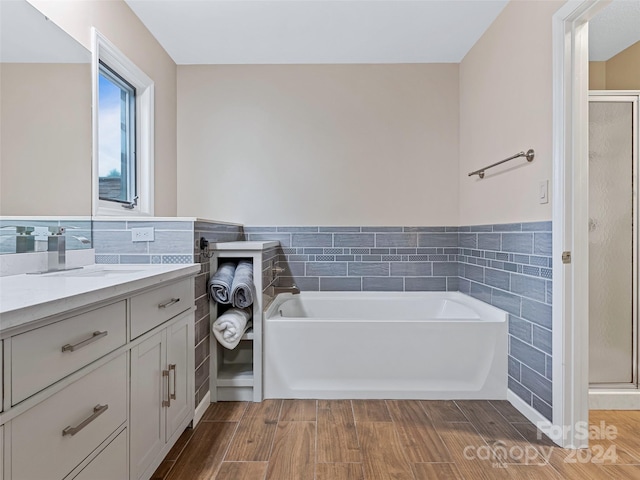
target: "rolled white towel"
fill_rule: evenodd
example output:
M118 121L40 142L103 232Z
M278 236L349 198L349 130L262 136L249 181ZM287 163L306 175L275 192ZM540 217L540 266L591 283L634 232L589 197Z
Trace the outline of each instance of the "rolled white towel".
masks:
M249 309L245 309L231 308L225 312L212 323L212 332L221 345L228 349L234 349L239 343L241 338L252 323L250 322L251 312Z

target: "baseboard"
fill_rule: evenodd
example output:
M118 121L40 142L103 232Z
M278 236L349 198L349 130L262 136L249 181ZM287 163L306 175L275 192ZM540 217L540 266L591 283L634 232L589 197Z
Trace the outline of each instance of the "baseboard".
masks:
M532 423L541 431L558 445L563 447L563 441L564 441L561 434L559 438L554 438L556 429L553 428L553 424L539 412L510 390L507 390L507 400Z
M211 399L210 392L207 392L204 397L196 408L195 410L193 422L194 429L200 421L204 415L211 402L210 397Z

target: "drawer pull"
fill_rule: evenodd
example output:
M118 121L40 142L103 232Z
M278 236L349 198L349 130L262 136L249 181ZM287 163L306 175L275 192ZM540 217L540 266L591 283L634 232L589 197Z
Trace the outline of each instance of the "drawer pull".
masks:
M67 351L71 352L75 351L92 343L108 335L108 331L102 331L104 332L95 331L90 338L87 339L74 345L67 344L62 347L62 352L67 352Z
M92 415L80 423L78 426L74 427L69 426L65 428L62 432L62 436L66 436L68 435L73 436L76 434L92 422L109 408L108 404L103 405L99 405L99 404L94 407Z
M170 407L171 403L170 387L169 382L169 370L163 370L162 373L163 378L167 377L166 378L166 382L167 400L163 400L162 402L162 406L165 407Z
M164 303L158 305L158 308L163 309L175 304L179 302L180 300L180 298L172 298L172 299Z
M169 371L173 371L173 393L170 393L169 398L172 400L176 400L176 395L177 375L176 364L169 364Z

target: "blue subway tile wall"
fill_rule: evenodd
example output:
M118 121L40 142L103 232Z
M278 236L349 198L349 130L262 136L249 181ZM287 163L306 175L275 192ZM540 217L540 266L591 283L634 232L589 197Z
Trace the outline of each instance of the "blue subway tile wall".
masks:
M165 264L188 263L194 263L194 251L193 242L194 222L186 220L160 220L156 219L132 221L108 220L93 221L93 241L96 254L96 263L123 263L154 264L161 263ZM154 241L142 242L132 242L132 228L154 227Z
M148 220L122 221L101 220L93 222L94 247L96 251L96 263L120 263L173 264L199 263L198 255L199 251L195 246L195 241L203 237L212 243L244 240L243 226L202 221L182 220L166 220L150 219ZM132 242L131 228L154 227L154 241L146 242Z
M552 306L551 257L552 222L532 222L472 227L468 230L487 233L477 233L477 247L473 247L473 239L466 238L464 245L460 245L458 258L460 275L459 291L473 296L504 310L509 313L509 389L549 420L552 416L551 375L551 317Z
M279 240L282 244L276 263L285 270L277 280L280 285L296 284L301 290L344 291L460 291L507 311L509 315L509 389L550 420L552 409L551 388L551 308L552 302L551 221L452 227L370 227L362 226L318 227L244 227L246 240Z
M278 281L283 285L294 283L303 290L400 291L458 290L457 258L458 254L458 227L399 227L395 226L371 227L366 226L312 227L262 227L244 226L246 240L280 240L282 248L277 265L285 269Z

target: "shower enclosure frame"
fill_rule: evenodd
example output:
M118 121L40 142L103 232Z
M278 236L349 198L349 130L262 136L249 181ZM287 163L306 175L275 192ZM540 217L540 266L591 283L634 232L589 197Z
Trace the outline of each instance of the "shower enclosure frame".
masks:
M607 402L604 394L620 391L630 392L636 389L640 395L638 372L639 374L640 360L638 350L639 339L638 326L639 321L638 314L638 225L640 218L639 214L638 175L638 160L639 136L638 132L640 119L639 107L640 97L640 90L588 90L588 101L631 103L632 107L632 119L633 123L632 134L632 219L633 223L632 228L632 308L631 312L632 318L632 357L631 361L632 379L630 383L589 383L590 403L599 408L615 408L615 402ZM591 395L596 392L597 396Z

